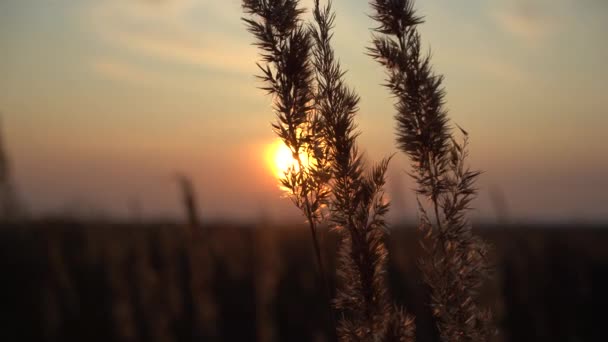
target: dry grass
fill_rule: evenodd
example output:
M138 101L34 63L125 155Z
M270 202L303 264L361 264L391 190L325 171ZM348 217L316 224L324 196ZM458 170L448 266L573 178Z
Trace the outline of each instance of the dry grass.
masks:
M487 246L482 240L472 234L467 215L471 202L476 196L475 181L481 172L469 169L466 163L468 153L467 149L468 133L460 129L465 138L463 143L457 142L448 124L447 111L444 105L443 77L433 72L429 55L423 56L420 51L420 36L416 27L423 22L416 14L411 0L374 0L372 6L374 11L373 18L378 24L369 54L386 68L388 75L387 86L396 98L397 145L412 161L412 176L417 184L417 192L425 201L419 201L420 227L425 234L424 245L429 255L422 259L420 265L425 281L430 288L433 312L438 321L438 328L443 341L488 341L493 334L490 313L477 305L478 291L490 272L487 263ZM432 216L427 213L427 206L431 208Z
M256 37L256 43L262 52L261 78L265 83L264 89L273 95L275 112L278 120L273 126L277 134L291 150L298 166L289 170L281 181L284 188L288 190L294 203L302 210L310 223L319 264L322 264L316 237L316 225L323 217L321 208L328 204L331 224L342 233L338 274L341 282L335 302L341 318L337 330L340 339L345 341L406 340L413 339L413 319L395 306L390 297L386 283L387 250L384 241L386 226L385 218L389 205L384 196L385 175L390 159L384 160L367 172L362 156L357 150L355 117L359 100L358 96L344 84L342 71L331 46L331 33L334 17L329 3L323 10L315 0L314 18L315 24L306 29L300 21L301 11L298 1L277 1L243 0L243 9L255 19L245 19L249 30ZM313 161L303 168L302 151Z
M7 152L5 148L4 142L2 121L0 116L0 220L7 221L23 218L24 213L19 202L13 181L11 171L11 166Z
M308 233L304 225L274 226L264 224L256 226L237 226L208 224L205 239L191 235L189 227L157 225L111 225L100 223L41 222L16 225L5 224L0 231L0 267L7 276L0 287L3 306L0 341L270 341L311 341L322 331L326 341L331 341L331 333L326 330L322 286L315 276L313 247L302 243ZM607 227L561 226L528 227L521 226L477 226L479 232L496 246L497 275L484 287L481 303L492 307L498 317L502 341L527 341L532 335L539 341L573 340L588 341L603 341L603 318L608 267ZM407 304L408 312L416 314L416 338L421 341L440 341L433 326L435 321L428 309L427 290L420 281L416 260L422 252L417 243L414 225L394 230L387 242L390 256L387 276L394 300ZM329 234L323 249L328 252L338 248L337 234ZM335 256L327 252L327 265L333 265Z
M244 18L248 31L252 33L261 52L262 64L257 64L263 74L259 77L264 83L263 89L272 95L276 120L273 124L274 131L290 150L297 164L288 169L280 180L282 185L295 205L302 211L309 224L321 277L325 285L328 302L331 296L330 288L322 260L317 233L318 226L322 218L322 210L326 204L329 194L327 183L330 176L323 142L319 138L320 120L313 107L314 99L314 74L310 59L312 44L310 33L300 19L303 12L298 1L256 0L242 0L243 10L252 18Z
M325 8L320 7L319 1L315 1L314 16L316 25L312 29L315 45L313 52L313 62L317 76L317 87L316 108L323 119L322 132L328 148L332 174L330 207L331 211L330 222L343 234L339 250L338 275L342 283L335 301L341 317L338 328L338 337L344 341L413 341L414 330L413 319L393 304L387 289L386 273L387 251L384 240L386 227L385 216L390 206L384 197L385 174L390 160L386 158L366 174L363 158L357 147L357 136L355 120L359 99L356 93L345 85L343 78L344 73L336 59L331 44L332 29L335 16L329 2Z
M357 136L355 118L360 97L342 81L344 73L335 58L331 43L334 15L329 2L323 9L317 0L313 11L314 23L307 30L300 18L303 13L298 0L243 0L243 9L255 19L244 19L262 53L261 78L265 83L264 89L273 95L277 121L272 127L290 149L298 165L287 171L281 182L298 208L302 210L309 222L319 265L324 273L316 232L317 224L323 220L323 207L328 204L331 224L342 233L339 255L338 275L341 282L335 301L341 317L337 330L339 339L346 341L363 341L414 340L414 319L395 306L388 292L386 277L387 251L384 240L387 227L385 220L390 205L384 198L385 175L390 158L384 160L367 172L356 142ZM372 2L373 18L378 24L369 54L388 70L387 86L396 98L397 142L400 149L410 157L418 194L429 202L419 202L420 226L425 233L424 245L429 254L420 264L424 279L431 290L431 303L443 341L487 340L491 335L490 315L476 305L477 292L488 273L486 245L473 235L465 213L476 194L474 183L479 173L466 166L468 133L463 130L464 143L457 143L448 122L441 77L432 71L430 58L420 54L420 36L416 28L423 20L415 14L412 0L377 0ZM301 159L303 154L313 161L306 166ZM434 223L427 213L427 203L434 215Z

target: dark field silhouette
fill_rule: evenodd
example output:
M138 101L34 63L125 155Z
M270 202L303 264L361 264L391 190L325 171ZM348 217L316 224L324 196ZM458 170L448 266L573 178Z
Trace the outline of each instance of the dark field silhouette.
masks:
M328 336L325 294L315 269L314 256L306 227L213 225L192 229L186 226L153 224L141 225L118 224L114 225L57 222L53 223L3 224L0 233L0 266L3 271L2 288L2 325L0 341L322 341ZM547 226L479 226L477 232L495 246L491 261L495 266L495 273L481 292L481 302L493 309L499 332L498 341L605 341L604 323L608 281L608 230L600 226ZM411 226L394 228L387 241L389 252L388 278L392 295L397 303L407 306L409 312L416 315L417 341L438 341L437 332L428 305L428 290L423 284L416 263L420 254L419 235ZM336 234L322 229L320 237L327 270L335 270ZM328 275L333 289L337 286L333 273Z

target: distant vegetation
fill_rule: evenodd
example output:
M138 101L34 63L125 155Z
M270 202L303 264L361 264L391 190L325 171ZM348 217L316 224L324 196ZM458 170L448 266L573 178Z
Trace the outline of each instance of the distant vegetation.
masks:
M11 166L4 142L3 129L2 123L0 121L0 221L12 221L23 216L24 214L23 209L18 201L17 194L15 188L14 181L12 177Z
M288 341L293 342L330 341L332 334L328 324L322 283L315 275L313 245L304 242L307 238L306 225L260 225L255 226L205 225L205 234L194 234L189 227L154 224L111 225L106 223L31 222L26 224L4 224L0 230L0 268L5 276L0 284L1 341L136 341L155 342L218 341ZM494 311L499 332L495 341L604 341L604 326L608 265L608 227L533 227L483 226L477 231L494 244L495 275L481 290L480 302ZM415 260L424 255L413 226L397 227L385 242L389 252L386 278L394 301L416 317L416 337L418 341L441 342L429 304L429 294ZM333 270L339 235L320 229L321 247L328 270ZM329 272L330 283L334 281L335 272Z

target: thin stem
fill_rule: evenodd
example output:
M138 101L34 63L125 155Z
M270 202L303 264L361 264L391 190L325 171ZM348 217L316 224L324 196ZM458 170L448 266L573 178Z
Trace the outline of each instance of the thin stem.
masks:
M426 159L427 165L432 166L428 168L430 176L432 182L431 187L431 193L437 227L439 231L440 235L443 235L443 228L442 226L438 208L439 207L438 202L438 187L439 179L438 181L439 176L439 172L437 169L437 163L431 157L428 151L426 154L427 161Z
M317 235L316 221L312 212L310 201L307 195L305 197L305 204L306 214L310 229L318 267L319 277L324 284L325 290L325 294L328 307L328 312L330 319L331 327L335 332L336 324L331 303L331 292L327 275L322 258L321 250ZM297 157L297 160L300 172L303 172L303 165L299 153L296 153ZM305 182L303 186L307 186Z
M331 327L335 331L336 325L335 318L333 312L331 304L331 292L327 275L322 258L319 242L317 236L316 224L309 218L309 225L311 232L314 247L318 265L319 269L320 277L324 284L325 290L326 299L328 304L328 311L330 319Z
M433 202L434 210L436 221L436 222L440 235L444 235L442 233L443 228L442 227L440 218L438 210L438 204L436 199L434 199Z

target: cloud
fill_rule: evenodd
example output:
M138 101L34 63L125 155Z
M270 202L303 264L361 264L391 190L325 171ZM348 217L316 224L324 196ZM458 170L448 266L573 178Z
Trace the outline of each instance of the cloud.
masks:
M246 42L244 46L218 34L199 41L187 37L183 35L177 35L170 37L137 32L121 32L113 35L110 39L121 48L149 57L175 64L184 64L204 67L227 72L243 72L250 73L253 68L253 62L245 56L250 55L254 56L255 52Z
M240 99L246 101L255 100L259 100L260 92L255 89L252 84L241 82L235 82L232 77L215 76L201 77L196 74L175 74L149 69L128 61L118 58L105 56L103 57L97 57L88 62L88 69L98 78L115 82L121 84L134 86L140 88L159 88L182 92L192 92L204 97L208 96L215 99L235 93L239 94Z
M128 83L138 85L152 84L157 79L156 75L134 65L110 58L98 58L91 61L90 66L92 71L103 78L109 80Z
M556 13L551 11L551 5L542 5L538 2L524 1L526 2L516 2L493 11L492 16L499 28L505 32L522 39L530 43L538 43L553 34L557 27L556 22Z
M513 35L529 41L538 41L548 36L552 30L551 24L542 18L539 18L528 16L512 13L496 13L496 19L500 27L505 31Z
M114 0L99 2L87 10L83 23L94 35L115 50L131 53L143 58L154 59L169 64L197 66L225 72L251 72L255 55L255 50L241 34L230 34L226 27L218 28L214 27L209 18L229 24L240 25L239 20L240 14L238 6L228 1L160 0L141 0L133 2Z

